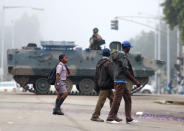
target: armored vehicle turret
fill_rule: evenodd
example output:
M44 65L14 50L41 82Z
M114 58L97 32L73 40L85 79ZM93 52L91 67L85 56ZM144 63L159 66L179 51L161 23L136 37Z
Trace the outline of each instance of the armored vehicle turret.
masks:
M28 90L37 94L49 94L50 86L47 81L47 77L49 73L59 62L58 57L61 54L65 54L68 58L68 67L70 70L72 75L67 79L67 88L70 93L71 90L74 83L79 90L81 94L90 95L94 93L94 77L96 64L98 60L102 58L101 50L91 50L89 49L83 50L80 48L76 48L75 42L63 41L41 41L41 48L39 48L34 44L28 44L28 46L21 49L10 49L7 51L8 61L8 70L10 74L12 74L16 82L20 84L24 88ZM154 75L155 70L164 64L160 61L152 60L144 58L140 55L130 55L130 60L132 63L137 79L144 83L148 82L149 76ZM112 42L110 45L111 50L120 50L118 42ZM28 84L32 84L33 86L31 89L26 86Z

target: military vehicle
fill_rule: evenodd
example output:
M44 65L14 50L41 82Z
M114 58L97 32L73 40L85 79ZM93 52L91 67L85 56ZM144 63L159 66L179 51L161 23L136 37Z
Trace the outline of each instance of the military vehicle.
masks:
M21 49L10 49L7 51L8 63L8 70L10 74L12 74L16 82L20 84L25 90L30 90L28 91L33 92L36 94L50 94L50 86L48 82L47 83L47 79L49 72L59 63L58 56L65 53L68 58L68 67L70 70L72 75L67 79L67 88L69 93L72 88L73 84L75 84L80 93L86 95L90 95L94 94L94 77L96 64L98 60L102 58L101 50L89 50L91 49L82 50L81 48L77 48L74 42L64 41L41 41L41 45L40 49L35 43L31 43ZM156 70L163 65L163 62L161 61L152 60L144 58L140 55L130 55L130 60L134 68L136 78L142 82L140 83L147 83L150 76L154 75L155 70ZM110 45L111 50L121 50L121 42L112 42ZM26 86L32 83L32 87Z

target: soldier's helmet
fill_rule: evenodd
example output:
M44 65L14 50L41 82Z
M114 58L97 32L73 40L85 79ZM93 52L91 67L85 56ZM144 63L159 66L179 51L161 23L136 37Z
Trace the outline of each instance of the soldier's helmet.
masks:
M132 44L128 41L123 41L122 43L122 47L128 47L133 48Z
M94 34L98 33L99 29L98 31L98 28L95 28L93 29L93 33L96 33Z
M108 48L104 48L102 51L102 56L106 56L109 57L110 55L110 50Z

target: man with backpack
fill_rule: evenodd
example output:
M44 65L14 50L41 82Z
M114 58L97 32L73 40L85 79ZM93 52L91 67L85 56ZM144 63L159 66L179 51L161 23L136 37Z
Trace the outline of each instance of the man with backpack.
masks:
M56 78L55 87L57 91L57 96L56 100L55 107L53 110L53 114L59 115L63 115L65 114L61 111L60 107L66 98L68 94L67 92L66 83L66 79L68 75L69 77L70 73L70 72L66 65L65 65L68 61L67 56L63 54L62 53L59 57L59 61L60 61L58 65L56 67Z
M113 97L114 97L112 89L113 87L113 79L112 64L111 60L109 58L110 54L110 50L106 48L102 50L102 56L103 56L101 60L99 60L96 66L95 79L95 85L96 91L99 91L99 96L97 104L94 112L91 118L92 121L103 122L104 122L104 120L100 118L99 118L101 110L106 100L106 98L108 98L110 102L110 108L111 106L113 101ZM117 117L116 118L117 121L121 121L122 120Z
M132 46L130 42L126 41L125 40L122 44L122 46L123 50L120 52L114 52L112 55L113 64L114 74L114 82L115 94L111 109L108 116L107 121L107 122L112 123L114 123L116 116L118 112L119 108L122 98L123 96L125 103L125 110L126 120L127 124L136 123L137 121L132 118L131 113L131 97L130 92L127 87L127 79L128 79L135 83L138 88L140 86L140 82L137 81L134 76L131 64L128 58L127 54L129 53L130 49Z

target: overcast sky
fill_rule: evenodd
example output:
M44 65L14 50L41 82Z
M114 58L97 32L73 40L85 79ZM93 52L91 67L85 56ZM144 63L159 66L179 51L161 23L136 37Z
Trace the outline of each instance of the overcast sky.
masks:
M29 6L41 8L44 8L44 11L38 11L27 9L19 9L7 10L5 14L6 18L5 19L5 24L10 24L10 21L14 21L18 18L25 12L32 14L36 14L40 20L41 28L41 32L44 40L56 40L75 41L79 45L86 48L89 44L89 38L92 34L92 30L95 26L99 28L99 34L105 39L108 46L111 41L116 40L120 41L127 40L133 37L141 32L142 30L149 31L150 29L146 27L133 23L123 20L119 21L119 31L115 31L110 29L110 21L116 16L133 16L137 15L142 16L156 16L160 15L159 12L159 2L164 0L0 0L0 6L16 6ZM148 20L133 19L134 21L138 21L151 26L155 26L156 21Z

